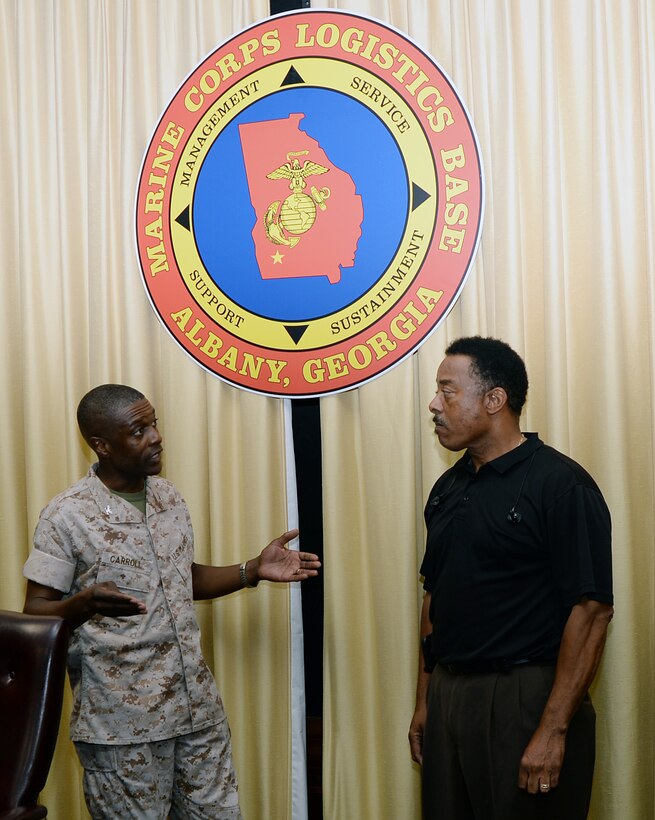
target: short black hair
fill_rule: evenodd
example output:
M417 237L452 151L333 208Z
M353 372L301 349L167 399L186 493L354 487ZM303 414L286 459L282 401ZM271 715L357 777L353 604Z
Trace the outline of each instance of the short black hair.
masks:
M106 434L114 423L117 415L127 407L145 398L141 392L129 386L114 384L104 384L92 389L80 401L77 411L77 419L80 431L88 444L91 437Z
M446 349L446 355L464 355L471 359L472 367L480 382L481 389L485 392L496 387L502 387L507 395L509 408L518 418L525 403L528 389L528 378L525 365L521 357L504 341L489 337L474 336L461 338L452 342Z

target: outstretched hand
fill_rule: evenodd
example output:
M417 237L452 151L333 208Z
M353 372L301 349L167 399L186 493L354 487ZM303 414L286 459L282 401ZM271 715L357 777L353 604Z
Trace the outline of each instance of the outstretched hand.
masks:
M86 596L86 604L89 614L97 614L110 617L120 617L138 615L146 613L146 607L144 602L133 596L121 592L113 581L94 584L81 593Z
M283 534L274 540L266 547L262 551L258 559L258 573L260 579L278 582L303 581L310 577L316 576L321 565L317 555L288 548L287 544L298 536L299 531L295 529Z
M24 608L24 612L40 615L54 615L64 618L69 624L71 629L75 629L96 615L108 617L121 617L142 615L146 613L146 604L137 598L121 592L113 581L94 584L64 600L62 591L28 580Z

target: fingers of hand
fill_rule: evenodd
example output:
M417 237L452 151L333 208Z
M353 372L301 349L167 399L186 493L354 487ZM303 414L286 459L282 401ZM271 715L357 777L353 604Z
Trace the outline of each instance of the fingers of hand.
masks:
M92 599L94 608L99 614L103 614L111 616L141 614L146 612L145 602L121 592L114 582L107 582L96 585L92 592Z
M299 534L299 529L293 529L282 534L278 540L283 545L285 545L296 538Z
M122 596L118 587L114 581L104 581L97 583L93 589L94 594L102 594L117 593Z
M418 732L410 731L409 736L409 740L412 759L420 765L422 765L422 733Z
M322 565L317 555L309 553L302 552L297 554L298 560L298 566L295 571L297 573L308 571L317 570ZM315 572L311 572L311 574L315 574Z
M533 773L528 777L519 779L519 787L525 789L532 794L548 794L557 784L557 778L551 773L546 772L541 774Z

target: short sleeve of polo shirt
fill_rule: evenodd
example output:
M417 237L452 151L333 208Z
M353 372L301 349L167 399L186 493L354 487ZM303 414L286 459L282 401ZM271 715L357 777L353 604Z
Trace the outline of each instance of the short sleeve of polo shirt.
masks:
M611 523L609 511L600 491L579 482L557 497L545 510L548 544L551 556L553 574L564 606L573 606L582 596L608 604L613 604L611 553Z

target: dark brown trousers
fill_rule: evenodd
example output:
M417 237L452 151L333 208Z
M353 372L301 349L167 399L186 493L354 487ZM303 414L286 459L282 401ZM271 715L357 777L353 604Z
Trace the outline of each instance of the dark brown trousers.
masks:
M554 667L525 665L512 668L510 672L463 675L453 675L438 667L433 672L428 695L428 715L423 746L423 820L585 820L588 814L595 756L595 713L590 700L586 698L573 719L567 734L565 756L559 785L548 793L532 795L518 788L519 765L522 754L538 724L554 678Z

